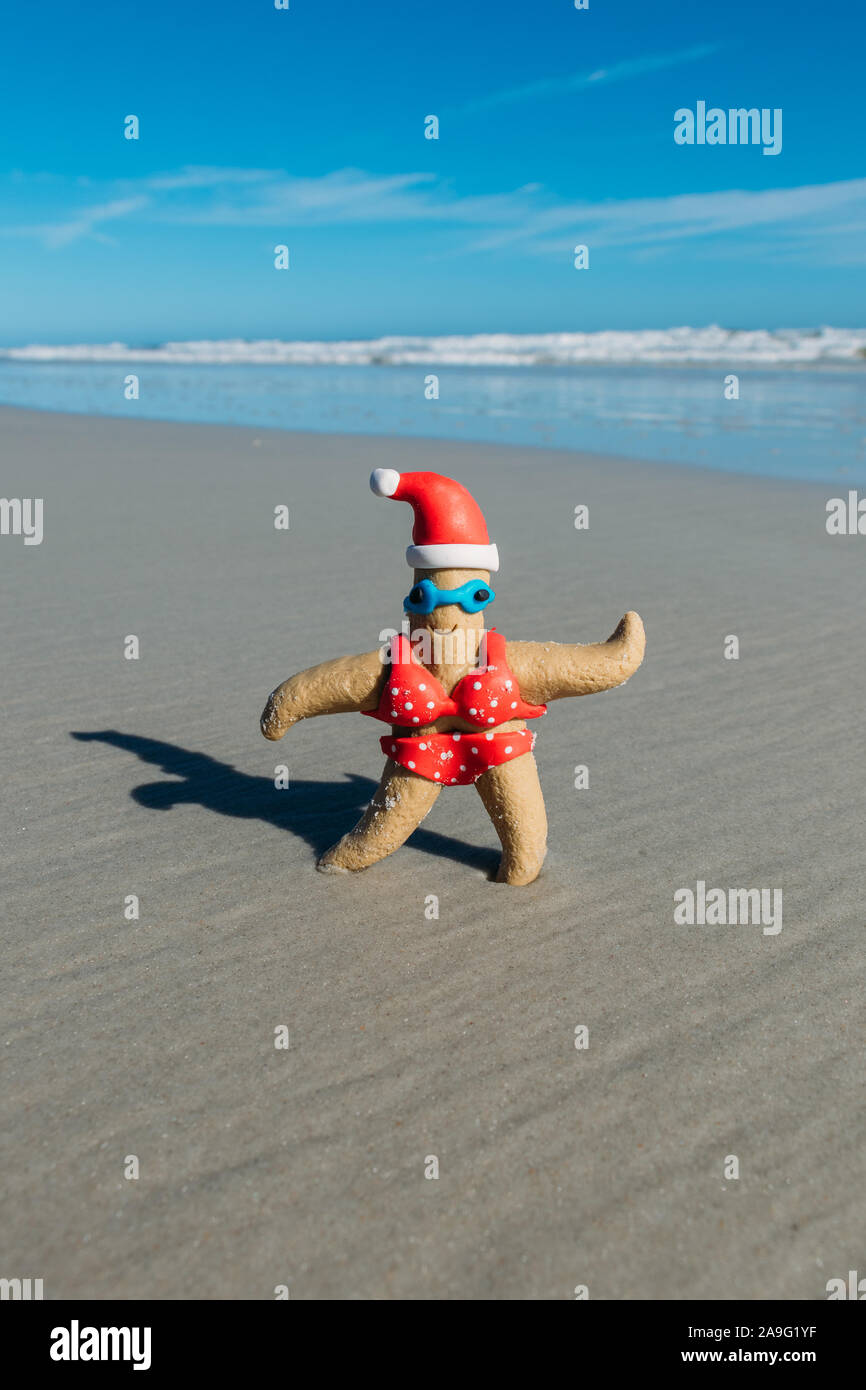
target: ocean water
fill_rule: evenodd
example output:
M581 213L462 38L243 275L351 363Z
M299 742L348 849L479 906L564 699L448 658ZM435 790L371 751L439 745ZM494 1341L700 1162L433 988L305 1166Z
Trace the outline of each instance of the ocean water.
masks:
M720 328L647 334L496 336L442 339L389 339L360 343L185 343L138 350L119 344L63 348L37 347L0 350L0 403L53 410L302 430L420 436L590 450L692 466L778 477L866 483L866 332L830 329L808 334L730 334ZM139 377L139 400L125 399L125 380L132 372ZM739 399L725 399L725 380L733 373L739 378ZM439 399L427 399L431 374L438 378Z

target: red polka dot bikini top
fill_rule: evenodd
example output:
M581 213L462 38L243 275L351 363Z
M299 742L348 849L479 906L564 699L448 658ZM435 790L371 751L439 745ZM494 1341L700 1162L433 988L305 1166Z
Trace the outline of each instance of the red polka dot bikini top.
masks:
M400 727L428 725L445 716L456 716L479 729L489 729L510 720L538 718L547 712L547 705L530 705L523 701L516 681L507 665L505 637L494 629L486 633L487 666L469 671L459 682L449 697L442 686L416 658L408 638L401 634L392 641L390 669L377 710L362 711L369 716Z

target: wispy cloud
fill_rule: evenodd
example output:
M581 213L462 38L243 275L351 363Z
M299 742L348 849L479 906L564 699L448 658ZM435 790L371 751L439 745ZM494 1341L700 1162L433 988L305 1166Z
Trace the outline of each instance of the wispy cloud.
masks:
M564 201L537 183L483 196L463 196L449 183L428 172L382 175L346 168L315 178L294 176L284 171L190 166L137 180L118 181L102 189L100 198L78 207L84 192L74 181L51 197L66 204L65 215L0 227L0 234L31 238L54 250L82 240L110 241L106 227L122 223L142 227L268 228L281 241L300 228L371 224L386 229L419 223L436 224L444 234L440 243L427 238L426 254L567 255L572 243L619 247L637 256L672 254L686 243L701 240L725 257L735 253L768 256L784 244L786 255L854 265L866 260L859 229L866 218L866 179L761 191L734 190L608 201Z
M720 41L696 45L676 51L624 60L604 68L561 76L553 76L477 98L459 108L460 112L468 114L492 109L521 102L534 101L583 91L603 85L620 82L703 59L716 53L726 45Z
M866 178L824 184L758 191L734 190L651 198L565 203L534 209L520 225L492 229L473 243L473 250L483 251L520 246L536 254L562 250L570 238L597 246L648 247L659 249L665 244L724 235L762 232L772 228L797 228L801 237L815 243L832 236L839 212L848 218L866 215Z
M267 181L273 178L273 171L264 169L252 169L210 166L185 166L178 171L146 178L143 182L146 187L156 191L169 191L203 189L232 184L248 185Z
M65 220L0 227L0 234L34 237L52 249L83 238L103 239L102 223L137 213L138 223L205 227L268 227L281 234L300 227L371 223L383 225L425 221L492 227L521 221L528 213L532 196L541 191L539 185L529 185L514 192L473 197L457 196L450 185L428 172L377 175L353 168L334 171L318 177L297 177L280 170L250 170L189 167L133 181L117 181L109 191L117 196L102 203L73 209ZM72 188L66 198L80 196L80 189Z
M50 249L59 249L81 238L92 238L103 241L109 240L101 230L103 223L127 217L145 208L149 201L144 194L115 200L80 209L68 220L0 228L4 234L37 239Z
M379 176L355 169L343 169L317 177L297 177L278 170L244 188L236 177L224 181L215 179L207 186L212 196L193 202L181 199L167 200L154 212L155 219L191 225L254 226L336 225L347 222L397 222L435 214L436 200L427 196L425 190L436 182L431 173L413 173Z

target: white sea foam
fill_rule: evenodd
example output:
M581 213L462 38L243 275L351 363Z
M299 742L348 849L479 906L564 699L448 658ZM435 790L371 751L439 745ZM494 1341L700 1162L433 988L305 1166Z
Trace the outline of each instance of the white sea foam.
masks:
M683 327L659 330L540 334L481 334L466 336L414 337L397 336L368 340L326 341L230 340L169 342L153 347L135 347L120 343L51 346L38 344L0 349L0 359L31 362L146 362L191 365L358 365L431 365L497 367L565 366L583 364L683 364L722 363L776 366L866 361L866 329L821 328L814 330L729 330L715 325L702 328Z

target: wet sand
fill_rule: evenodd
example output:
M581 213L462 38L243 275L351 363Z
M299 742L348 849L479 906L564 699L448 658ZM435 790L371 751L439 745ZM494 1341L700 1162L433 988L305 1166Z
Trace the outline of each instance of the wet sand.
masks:
M65 416L2 408L5 496L44 497L44 543L0 536L3 607L3 1076L0 1106L3 1277L42 1277L47 1298L270 1299L285 1284L293 1299L568 1299L584 1284L592 1299L824 1299L827 1279L864 1267L863 969L864 965L864 538L826 535L827 486L766 481L563 452ZM502 559L492 620L509 638L602 641L630 607L647 625L647 662L622 690L553 705L538 727L537 755L552 831L544 874L531 888L495 886L496 836L472 788L447 789L406 848L361 876L320 876L314 858L356 821L382 770L377 726L355 714L301 723L276 745L262 739L257 720L269 690L290 673L334 655L376 647L380 629L400 624L411 513L369 494L372 467L428 468L459 478L478 496ZM678 924L673 894L697 885L782 890L784 926ZM291 507L290 531L273 529L276 505ZM573 529L576 505L589 505L589 530ZM126 636L139 637L140 659L123 659ZM291 788L275 789L275 766L286 763ZM740 660L724 659L727 636L739 637ZM125 921L124 899L135 894L141 917ZM576 766L589 768L589 787L574 788Z

